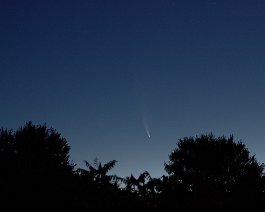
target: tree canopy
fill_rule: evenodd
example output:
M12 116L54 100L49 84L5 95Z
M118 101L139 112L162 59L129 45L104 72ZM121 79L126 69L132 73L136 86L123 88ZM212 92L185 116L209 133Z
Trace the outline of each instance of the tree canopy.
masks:
M69 160L69 153L70 147L62 136L52 128L47 129L46 125L33 125L30 121L22 127L15 131L4 129L0 129L0 164L1 172L0 179L2 186L2 194L8 202L15 196L18 201L22 204L26 203L25 199L31 200L31 205L42 204L45 202L51 202L57 197L59 202L63 200L59 198L64 198L63 189L68 186L69 181L71 177L74 166ZM55 202L52 203L54 206Z
M10 210L15 209L55 210L90 211L176 211L185 212L198 210L213 211L264 210L265 190L264 165L258 162L242 142L235 142L233 136L227 137L216 137L211 134L192 137L185 137L179 140L176 147L169 155L169 162L165 163L165 169L169 175L154 178L146 171L136 177L132 174L128 177L122 178L115 175L108 175L109 171L116 165L117 161L112 160L104 164L95 159L94 164L85 161L86 169L75 168L75 164L70 161L70 147L65 139L56 130L45 125L35 125L30 121L16 131L0 128L0 197L2 201L2 207L9 207Z
M232 199L235 200L240 197L250 203L253 198L259 196L264 190L264 180L263 173L264 165L257 162L255 155L251 156L249 151L242 142L235 142L232 135L227 138L223 136L216 138L211 134L192 137L187 137L178 140L177 147L169 156L169 162L164 166L169 175L171 190L172 193L178 193L182 192L194 198L202 204L213 204L211 207L225 205L225 201L232 196ZM242 203L241 205L247 206Z

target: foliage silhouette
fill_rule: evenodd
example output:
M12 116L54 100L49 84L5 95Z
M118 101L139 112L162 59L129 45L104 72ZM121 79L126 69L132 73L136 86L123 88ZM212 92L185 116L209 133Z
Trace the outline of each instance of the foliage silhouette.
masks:
M192 137L187 137L180 139L176 149L169 155L170 162L165 165L165 169L169 175L169 190L165 191L171 196L179 197L174 203L178 202L178 209L184 208L210 210L247 209L245 208L253 209L253 207L260 207L261 202L258 197L262 197L264 190L264 182L263 171L264 165L257 162L255 156L251 156L245 145L241 142L235 143L232 135L229 138L221 137L216 138L211 134Z
M185 212L198 210L215 211L264 210L265 177L263 173L264 165L257 162L255 156L251 156L245 145L241 142L235 142L232 136L216 138L211 134L180 139L175 150L169 156L169 162L164 165L168 175L154 178L146 171L136 177L132 174L128 177L122 178L116 175L108 175L109 171L115 167L117 160L112 160L103 164L96 158L93 164L85 161L86 169L75 168L75 164L69 161L69 155L70 147L65 139L55 130L44 125L33 125L30 121L15 131L0 128L0 194L1 206L10 210L34 210L101 211L126 211L130 212L139 211L150 211L154 212L175 211Z
M0 165L2 172L0 179L2 186L1 196L3 197L4 202L11 206L17 207L9 202L15 200L19 203L20 207L32 207L34 208L38 206L50 208L51 207L59 208L64 207L63 204L66 203L68 185L72 177L72 173L74 166L69 160L69 152L70 148L65 139L52 128L48 129L45 125L34 125L29 121L25 126L14 132L12 130L0 129Z

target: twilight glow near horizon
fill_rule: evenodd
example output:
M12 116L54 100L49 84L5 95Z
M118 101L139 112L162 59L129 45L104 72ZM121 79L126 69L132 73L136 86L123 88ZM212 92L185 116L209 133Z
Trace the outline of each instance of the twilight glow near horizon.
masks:
M0 107L1 127L15 130L29 121L38 124L46 123L48 127L53 127L65 137L71 147L70 157L78 167L84 167L83 160L93 161L96 156L103 163L112 160L118 160L113 172L121 177L128 176L132 173L137 176L144 171L148 171L154 178L165 174L164 163L168 161L168 156L174 149L179 138L193 136L211 132L216 136L229 136L233 134L236 141L242 141L259 162L265 162L265 0L137 0L133 1L115 0L75 0L42 1L34 0L0 0L0 68L1 102Z

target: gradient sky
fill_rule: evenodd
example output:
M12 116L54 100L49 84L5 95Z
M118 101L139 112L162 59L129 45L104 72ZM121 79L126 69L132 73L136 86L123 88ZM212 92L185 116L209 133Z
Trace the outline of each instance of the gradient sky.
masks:
M53 127L65 137L71 147L70 158L82 168L84 159L92 163L95 157L104 162L115 159L119 162L112 171L120 176L137 175L147 169L154 178L165 174L163 164L168 161L168 154L173 151L179 138L211 132L217 136L233 134L237 141L241 139L260 162L265 162L265 0L259 0L119 0L0 0L0 107L1 127L16 129L28 121ZM146 134L148 128L151 138Z

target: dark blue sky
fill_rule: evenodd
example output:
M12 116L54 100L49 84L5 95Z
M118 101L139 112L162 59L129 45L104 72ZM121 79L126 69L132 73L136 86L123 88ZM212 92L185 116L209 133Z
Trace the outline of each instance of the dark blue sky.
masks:
M0 95L1 101L0 108L1 126L16 129L31 120L36 124L46 123L59 131L68 141L71 147L71 159L81 167L83 160L93 161L96 156L102 163L115 159L119 161L113 171L121 176L137 175L147 169L155 178L164 174L163 164L168 161L168 154L174 149L179 138L211 132L217 136L234 134L236 140L242 139L252 154L256 154L258 161L265 162L265 0L138 0L131 1L119 0L63 0L59 1L17 0L0 0ZM151 137L149 139L145 129L149 129Z

